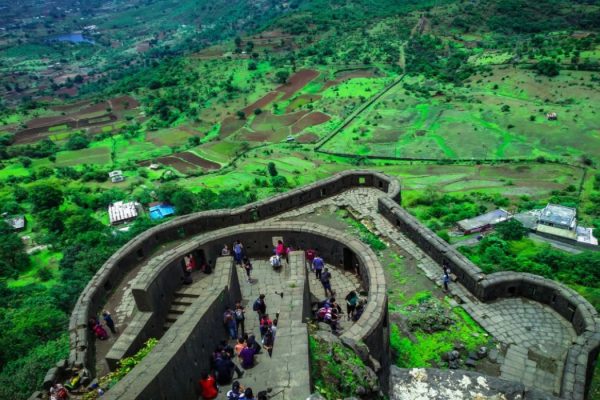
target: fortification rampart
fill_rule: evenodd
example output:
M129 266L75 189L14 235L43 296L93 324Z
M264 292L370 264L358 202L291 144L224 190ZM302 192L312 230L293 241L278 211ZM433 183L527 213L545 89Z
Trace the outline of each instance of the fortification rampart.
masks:
M503 272L486 275L473 263L429 229L420 223L410 214L389 198L384 196L379 199L379 210L390 222L394 224L432 258L440 264L446 263L457 277L457 280L481 301L491 301L496 299L516 296L523 297L548 305L573 325L578 337L575 343L570 346L563 374L561 389L561 398L578 400L584 399L593 373L593 368L600 349L600 320L596 311L590 303L573 290L559 283L529 273Z
M387 371L389 366L389 351L387 319L387 300L385 280L382 269L375 255L366 245L349 235L326 226L296 222L272 222L229 227L193 237L145 265L138 275L138 281L133 288L137 307L145 318L150 314L150 327L161 327L167 315L170 302L180 285L181 268L180 263L183 256L190 253L201 254L220 276L213 285L213 276L206 277L212 287L216 287L219 293L205 292L201 298L212 304L209 308L196 308L193 312L195 316L177 322L171 326L152 354L159 352L161 357L153 356L132 371L114 396L114 388L109 393L111 398L149 399L148 393L167 393L167 390L148 392L144 386L166 389L170 387L162 385L172 371L164 364L189 365L186 353L178 352L183 343L192 340L204 349L212 349L214 340L212 336L207 340L196 332L197 318L207 323L213 333L220 337L224 336L220 323L207 318L202 314L221 315L227 306L240 299L238 280L231 277L226 285L222 265L215 265L223 245L238 240L242 240L247 255L252 258L267 257L271 254L273 237L283 237L286 243L295 248L314 248L330 264L350 269L358 268L363 283L368 291L368 303L363 318L341 336L349 343L364 342L368 347L371 355L381 367L380 371ZM310 295L303 252L292 252L289 265L291 275L285 290L285 299L290 302L280 313L276 356L281 357L292 351L294 359L304 356L307 360L304 371L308 372L308 348L298 337L307 337L306 319L311 317ZM148 325L132 324L121 337L107 357L110 365L114 367L120 358L135 353L149 334ZM209 370L208 357L197 356L194 360L193 381L197 381L201 372ZM178 389L176 398L195 398L186 385ZM175 348L169 344L163 346L162 342L172 343L174 329L180 346ZM296 381L303 382L309 387L309 378L299 380L296 372ZM383 384L387 384L387 372L380 376ZM223 286L228 287L228 296L222 297ZM212 302L215 296L222 299L220 303ZM285 338L289 336L288 346Z
M171 328L165 334L153 350L122 380L104 396L109 399L196 399L197 382L200 377L200 372L210 370L209 361L211 353L224 336L220 329L207 329L207 327L221 327L224 308L226 304L231 304L241 297L236 271L231 257L221 257L216 262L215 275L211 277L211 286L201 298L196 299Z
M379 211L438 263L447 262L457 276L460 283L478 298L484 301L511 296L523 296L549 305L574 325L579 337L569 351L563 377L562 397L570 399L583 399L593 371L593 366L600 348L600 338L597 313L589 303L576 293L560 284L527 274L517 273L504 273L487 276L477 267L400 207L401 194L398 182L394 179L374 171L347 171L315 183L241 208L197 213L177 218L144 232L117 251L102 267L83 291L74 308L69 325L71 349L68 364L72 366L86 367L93 371L93 347L86 324L89 317L97 314L115 285L136 265L149 257L158 245L177 239L188 238L201 233L229 226L252 223L333 195L354 187L368 186L380 189L383 193L379 200ZM380 338L373 334L367 336L366 343L375 347ZM57 371L53 370L47 376L48 383ZM381 318L382 325L387 325L387 316ZM381 330L383 344L388 340Z

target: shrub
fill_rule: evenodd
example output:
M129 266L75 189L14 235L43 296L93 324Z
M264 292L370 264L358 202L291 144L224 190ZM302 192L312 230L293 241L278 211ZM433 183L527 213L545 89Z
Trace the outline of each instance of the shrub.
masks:
M537 63L534 67L538 74L539 74L551 77L559 75L560 65L552 60L546 59Z

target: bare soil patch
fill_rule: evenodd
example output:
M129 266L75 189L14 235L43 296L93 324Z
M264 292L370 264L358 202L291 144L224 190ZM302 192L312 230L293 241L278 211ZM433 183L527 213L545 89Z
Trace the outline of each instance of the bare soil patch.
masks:
M77 120L66 116L58 117L40 118L34 123L39 124L43 122L39 120L45 120L46 125L43 125L26 129L16 133L14 137L14 144L20 144L31 143L44 138L55 133L49 131L52 127L64 125L70 129L74 129L83 128L101 125L106 125L115 122L118 118L112 114L106 114L91 118L85 118Z
M52 106L52 107L49 108L54 111L61 112L69 113L80 109L92 103L90 102L92 101L84 100L86 101L81 101L70 104Z
M229 136L241 128L242 128L245 123L245 121L233 116L229 116L222 121L219 133L220 137L225 137Z
M139 107L139 102L131 96L121 96L109 100L110 105L113 111L120 111L133 109Z
M286 100L292 97L294 94L305 86L319 75L319 72L314 70L301 70L296 73L290 77L288 83L280 86L275 90L285 93L281 100Z
M263 97L252 104L248 106L242 110L246 115L247 116L251 115L255 110L260 108L261 109L273 101L277 99L277 97L281 94L278 92L270 92L264 96Z
M174 155L175 156L188 162L195 165L202 167L204 169L213 170L221 168L219 164L209 160L200 157L193 153L189 152L182 152Z
M295 134L302 132L306 128L324 123L330 120L330 116L321 112L311 112L310 114L306 115L295 123L292 127L292 133Z
M266 142L271 141L270 139L272 135L272 132L269 132L260 131L256 132L252 132L245 135L244 138L246 140L256 142Z
M196 166L181 159L173 156L166 156L155 159L157 160L155 161L164 165L173 167L178 171L182 173L187 173L198 168Z
M300 136L296 139L296 141L303 144L316 142L319 138L318 136L312 133L307 133Z

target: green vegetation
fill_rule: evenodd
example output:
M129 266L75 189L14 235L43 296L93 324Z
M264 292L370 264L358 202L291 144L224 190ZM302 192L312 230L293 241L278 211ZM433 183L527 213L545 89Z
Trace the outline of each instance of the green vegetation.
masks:
M442 355L452 350L457 343L461 343L469 351L476 351L479 347L490 345L490 339L485 331L462 309L458 307L452 308L431 296L430 292L421 292L414 295L403 307L399 312L402 319L405 319L408 332L402 332L397 324L393 324L391 328L390 343L396 365L403 368L422 367L442 367Z
M361 359L350 349L346 347L340 342L325 342L312 332L309 336L310 366L311 379L317 392L329 399L339 399L351 396L356 395L358 387L367 388L371 385L366 381L369 377L364 371L365 365ZM368 398L376 399L380 398L375 394Z
M116 200L137 200L144 205L157 200L173 203L179 215L201 210L234 207L324 178L342 170L358 167L386 172L402 181L404 207L450 243L462 240L449 232L456 222L499 207L525 211L551 202L577 207L580 222L600 229L600 142L597 112L600 63L599 7L596 2L559 0L482 0L368 1L296 0L275 5L263 2L133 1L118 7L78 6L69 13L43 9L43 4L11 2L2 14L13 27L0 52L3 97L0 103L0 195L2 214L27 216L27 228L17 233L1 225L0 266L0 343L5 344L0 352L0 386L13 398L26 398L42 377L45 367L65 355L66 318L84 285L116 248L154 223L142 217L125 233L108 226L106 207ZM521 228L508 224L474 247L461 250L488 272L507 269L538 273L567 283L599 307L595 255L566 255L521 237ZM437 343L415 334L418 341L400 342L396 331L393 342L407 364L432 365L440 356L433 351ZM389 250L367 222L344 218L351 230L381 256ZM387 272L394 277L394 310L403 310L404 267L394 261ZM96 44L45 41L59 32L74 32L92 24L97 26L84 34ZM478 332L456 308L448 315L463 332ZM111 184L107 172L123 170L125 182ZM44 23L31 23L31 18L45 14ZM52 319L32 308L39 303ZM27 361L38 369L32 374Z
M377 252L386 249L387 245L375 234L371 232L368 228L359 221L355 219L346 211L338 211L338 213L355 231L363 242L370 246L373 250Z
M158 339L152 338L146 341L141 349L137 353L132 356L124 358L118 362L118 366L116 370L104 376L99 378L99 383L102 388L109 389L118 383L122 379L138 364L147 356L158 343ZM98 393L95 391L90 391L83 396L84 400L92 400L98 398Z
M586 251L579 254L572 254L557 250L546 244L540 244L529 239L511 240L505 240L495 234L486 236L476 247L461 247L460 251L468 257L486 273L506 270L528 272L567 283L581 285L592 288L598 288L600 279L600 252Z

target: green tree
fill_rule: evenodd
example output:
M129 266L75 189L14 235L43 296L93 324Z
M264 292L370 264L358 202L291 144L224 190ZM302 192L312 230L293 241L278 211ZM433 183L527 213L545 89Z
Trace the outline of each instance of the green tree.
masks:
M271 179L272 186L275 188L279 189L287 187L288 183L286 178L285 177L281 175L276 175L278 176L273 176Z
M61 190L54 186L47 184L39 184L31 188L29 197L35 211L39 211L46 210L52 208L58 207L63 201L63 194Z
M544 59L537 63L534 68L539 74L547 76L552 77L559 75L560 69L560 65L554 61L548 59Z
M188 142L190 146L198 146L200 143L200 137L198 136L193 136L188 138Z
M32 160L30 158L26 157L20 157L19 159L24 168L27 168L31 166L32 162Z
M282 84L286 84L290 74L288 70L278 70L275 75L278 82Z
M30 263L29 257L25 251L25 247L23 242L17 234L13 231L12 227L7 224L3 221L0 221L0 237L3 237L0 241L0 277L14 277L18 272L26 269Z
M527 234L528 230L522 224L522 223L515 219L511 219L496 225L495 230L503 240L519 240L523 238Z
M88 138L84 135L80 133L76 133L72 135L71 135L68 140L65 146L68 150L76 150L83 149L88 147L90 142Z
M197 206L196 196L188 190L182 189L175 192L172 197L172 203L175 208L177 214L182 215L191 213L195 211Z
M278 175L278 172L276 166L274 162L269 162L267 166L267 168L268 172L271 177L274 177Z

